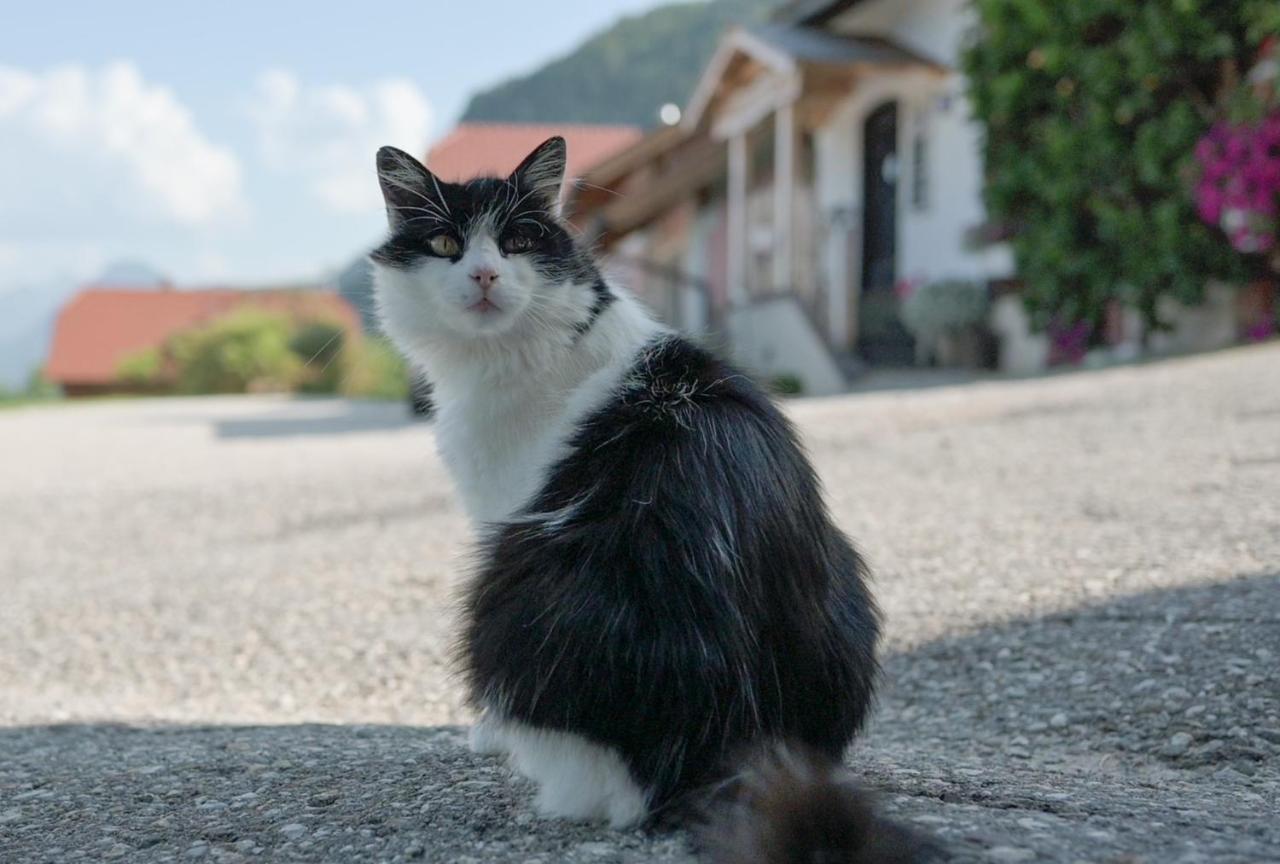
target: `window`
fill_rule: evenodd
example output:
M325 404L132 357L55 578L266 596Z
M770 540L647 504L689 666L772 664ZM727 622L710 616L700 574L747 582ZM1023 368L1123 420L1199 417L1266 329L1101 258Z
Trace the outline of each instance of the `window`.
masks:
M923 110L916 109L911 146L911 202L913 209L921 211L928 209L930 196L928 164L928 131L927 116Z

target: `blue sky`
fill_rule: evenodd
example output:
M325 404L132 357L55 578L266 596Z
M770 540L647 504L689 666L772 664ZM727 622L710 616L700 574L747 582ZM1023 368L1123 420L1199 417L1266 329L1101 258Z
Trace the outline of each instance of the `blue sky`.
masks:
M659 5L655 0L558 0L552 4L488 0L362 4L326 0L193 3L81 0L77 2L7 4L0 33L0 278L0 293L86 279L122 258L146 262L179 284L256 283L312 278L340 266L378 237L383 225L370 164L377 145L387 142L418 151L450 128L471 92L551 60L618 17Z

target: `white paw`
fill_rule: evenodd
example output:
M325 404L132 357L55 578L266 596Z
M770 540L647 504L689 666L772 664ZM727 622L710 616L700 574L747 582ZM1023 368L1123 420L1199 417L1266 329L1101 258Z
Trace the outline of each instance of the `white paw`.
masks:
M512 766L538 785L535 808L541 816L579 821L606 821L616 828L632 826L643 820L647 813L647 798L643 789L635 783L617 751L573 734L531 727L520 723L504 723L505 740Z
M638 789L634 789L634 794L626 794L611 796L607 805L607 814L610 825L617 830L637 826L648 814L648 807L645 799Z
M542 818L589 822L607 821L615 830L633 827L642 821L648 811L645 802L639 790L585 789L568 789L562 786L540 784L534 803L537 814Z
M493 719L491 712L485 711L473 726L469 735L469 746L473 753L484 755L502 755L507 753L509 748L505 740L501 723Z

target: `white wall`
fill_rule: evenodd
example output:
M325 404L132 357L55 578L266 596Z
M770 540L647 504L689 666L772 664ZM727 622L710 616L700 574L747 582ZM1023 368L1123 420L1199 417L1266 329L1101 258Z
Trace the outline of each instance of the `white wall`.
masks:
M823 216L851 212L860 216L862 205L862 133L866 116L888 99L899 102L898 278L917 281L957 278L988 279L1013 275L1012 254L1006 245L972 250L965 241L968 232L984 223L981 125L973 121L963 75L953 71L941 77L924 70L886 71L863 79L815 137L820 194ZM879 35L954 68L959 59L971 17L964 0L867 0L830 24L837 33ZM851 257L858 245L838 242L824 251L833 320L859 276L860 260L846 260L846 246ZM928 201L918 210L911 201L914 184L912 146L917 129L925 132L927 144ZM843 333L831 333L836 344L843 344ZM835 321L833 327L839 331L843 322Z
M964 41L975 19L968 0L866 0L831 21L826 28L845 35L872 34L887 38L931 59L951 67L958 67Z
M801 380L806 395L828 395L843 392L846 388L846 382L839 368L795 299L788 297L774 297L731 311L728 323L731 351L733 361L765 382L779 375L793 375Z
M683 262L684 272L698 284L681 286L678 303L680 315L679 325L682 330L693 335L703 335L709 325L709 308L710 298L705 286L711 279L711 241L719 216L715 207L703 207L698 210L693 222Z

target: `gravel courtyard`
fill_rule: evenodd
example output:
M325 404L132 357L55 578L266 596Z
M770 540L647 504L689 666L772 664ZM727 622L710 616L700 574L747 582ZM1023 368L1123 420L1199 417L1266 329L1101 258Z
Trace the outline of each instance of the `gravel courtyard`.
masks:
M448 670L453 590L464 572L469 538L426 425L410 423L398 404L222 398L103 402L0 412L0 861L569 862L690 862L684 838L534 820L526 789L497 762L464 751L466 714ZM1188 359L1048 378L790 402L839 522L871 558L887 623L884 695L870 730L849 757L888 811L942 839L962 862L1280 862L1280 344Z

